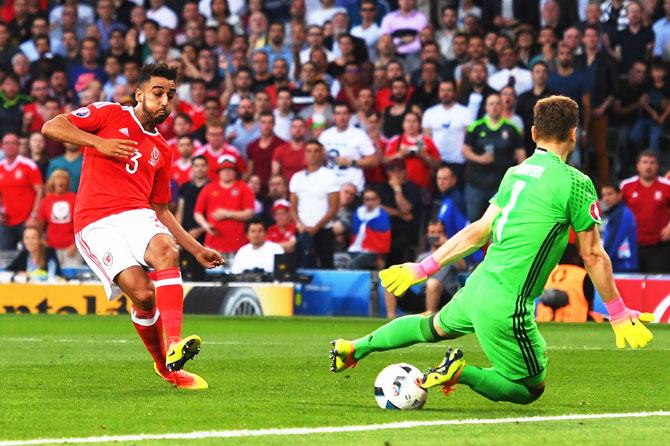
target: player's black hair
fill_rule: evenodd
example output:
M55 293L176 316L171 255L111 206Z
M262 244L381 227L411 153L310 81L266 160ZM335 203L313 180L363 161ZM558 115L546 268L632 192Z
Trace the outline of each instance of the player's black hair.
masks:
M207 158L203 155L196 155L198 156L194 156L191 160L191 164L192 164L197 160L203 160L207 166L209 162Z
M145 64L142 68L139 80L139 84L141 85L148 81L153 77L159 77L174 81L176 80L177 76L177 72L176 68L172 68L165 64L152 64Z

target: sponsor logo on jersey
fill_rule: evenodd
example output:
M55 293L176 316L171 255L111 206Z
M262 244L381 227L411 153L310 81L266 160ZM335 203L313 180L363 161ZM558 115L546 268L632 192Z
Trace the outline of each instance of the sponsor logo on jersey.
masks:
M594 200L591 204L589 208L589 213L592 219L597 223L601 223L601 212L598 200Z
M87 118L90 114L90 109L86 107L82 107L71 113L75 116L81 118Z
M154 146L151 152L151 157L149 161L150 164L155 167L160 157L160 151Z
M102 258L103 264L108 268L112 266L113 262L113 257L112 255L109 251L105 253Z
M119 132L126 136L127 137L129 137L129 132L128 128L123 128L119 129Z

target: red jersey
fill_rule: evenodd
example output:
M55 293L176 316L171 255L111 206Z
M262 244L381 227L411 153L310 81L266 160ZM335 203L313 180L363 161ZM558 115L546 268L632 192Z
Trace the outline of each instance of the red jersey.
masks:
M183 101L180 101L177 107L177 111L185 114L189 116L192 121L191 132L194 132L201 128L206 122L205 109L204 105L198 105Z
M133 156L125 159L112 158L102 154L92 147L84 147L84 156L80 182L75 208L74 221L75 233L79 231L89 224L107 216L134 209L151 208L151 202L166 204L170 201L170 179L172 162L169 146L158 131L150 132L143 129L132 108L109 102L98 102L66 114L67 118L78 128L104 138L115 139L129 139L138 142L137 151Z
M12 226L20 224L26 221L30 216L33 207L36 194L34 186L42 184L42 176L36 163L24 156L18 155L11 165L5 159L0 162L0 194L5 216L5 225Z
M172 177L177 183L180 186L185 183L192 179L191 172L192 166L190 160L183 160L182 158L178 158L173 162L171 171Z
M194 152L193 157L202 155L206 157L208 162L208 179L213 182L218 182L219 179L218 174L218 159L223 155L230 155L236 158L237 164L236 169L239 175L244 174L246 167L245 162L237 148L226 143L222 148L215 152L208 143Z
M391 92L390 87L384 87L377 92L375 96L375 103L377 110L382 114L386 108L393 104L391 100ZM408 86L405 102L409 102L410 99L414 91L414 86Z
M290 222L286 227L282 228L277 224L270 226L267 231L266 238L269 242L270 241L277 243L284 243L289 241L295 237L296 228L296 224L294 222Z
M298 150L294 150L290 142L289 142L276 148L273 154L272 160L278 162L280 165L280 173L288 182L295 173L305 168L305 149L306 145L304 142Z
M247 242L245 231L245 222L232 219L215 220L212 215L218 209L238 211L250 209L254 210L255 197L250 188L242 181L236 181L231 187L225 188L217 181L205 185L198 196L194 211L203 215L216 231L216 235L206 234L205 245L220 252L229 253L234 253Z
M418 143L421 143L422 149L429 157L439 161L440 155L434 143L430 137L424 135L420 135L416 142L411 142L404 133L403 134L393 137L388 144L385 155L390 156L399 152L401 145L412 150L418 150ZM430 168L427 164L420 156L411 153L404 158L407 172L407 178L420 187L426 189L431 186L431 172Z
M28 134L35 132L40 132L43 125L44 125L45 121L43 117L40 112L38 104L34 102L23 105L23 116L32 115L32 121L28 129Z
M640 181L638 175L625 180L621 184L621 189L623 201L632 211L635 217L637 225L638 244L644 246L653 245L661 242L661 230L670 222L670 180L660 177L649 186L644 186Z
M55 249L64 249L70 246L74 243L74 234L73 215L75 204L76 194L72 192L67 192L61 195L51 194L46 195L40 204L38 216L38 221L47 223L46 239L47 245Z
M262 190L266 190L268 181L271 174L271 166L274 152L277 148L286 144L287 142L273 134L271 142L267 147L263 148L260 147L260 138L253 141L247 146L247 158L249 161L253 161L253 173L260 177Z
M379 165L372 168L364 168L363 170L366 184L379 184L386 183L387 179L387 175L383 165ZM375 148L380 150L382 154L385 153L389 140L382 135L381 134L378 141L372 140L372 141L375 146Z

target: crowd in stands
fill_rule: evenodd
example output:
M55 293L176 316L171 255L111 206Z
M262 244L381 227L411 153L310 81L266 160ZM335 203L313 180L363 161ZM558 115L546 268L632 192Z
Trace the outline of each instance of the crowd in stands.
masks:
M0 251L23 249L9 268L53 276L59 268L82 263L73 243L72 216L84 149L47 140L39 131L44 123L60 113L76 112L99 101L132 106L142 64L162 62L178 70L175 110L158 128L173 150L171 208L186 229L201 242L225 254L232 271L271 270L275 253L294 253L299 267L372 268L413 260L422 252L431 250L482 215L506 170L532 155L535 148L529 133L537 100L558 93L574 99L582 109L577 146L569 162L593 178L602 195L605 246L617 271L670 272L670 181L663 177L669 146L670 88L667 73L670 56L670 0L462 0L458 1L372 0L97 0L5 0L0 7L0 192L1 200ZM205 272L184 252L181 265L186 279L202 279ZM453 269L429 285L434 290L453 286ZM478 251L453 267L465 271L483 259ZM433 292L428 306L436 309L438 300Z

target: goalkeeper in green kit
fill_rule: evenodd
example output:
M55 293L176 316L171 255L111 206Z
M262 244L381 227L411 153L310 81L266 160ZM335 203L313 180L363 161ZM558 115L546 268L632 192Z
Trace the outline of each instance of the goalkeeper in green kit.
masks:
M395 265L379 272L383 286L398 297L411 286L425 280L443 266L468 255L492 239L485 258L450 302L434 315L410 315L391 321L370 334L353 341L339 339L333 342L331 371L338 372L350 368L370 353L404 347L423 342L436 342L475 333L493 367L481 368L465 364L463 352L458 349L449 349L442 363L426 372L421 384L425 388L443 385L446 393L457 383L465 384L490 400L527 404L537 400L543 392L547 365L546 344L534 320L534 301L541 293L548 276L559 260L566 246L570 227L576 232L579 251L591 280L605 302L615 335L617 347L645 347L654 337L642 322L652 322L653 315L628 309L621 298L614 282L610 260L602 246L597 225L601 223L594 185L589 178L564 162L575 148L579 111L576 102L564 96L554 96L538 101L534 109L534 124L531 130L537 148L532 156L508 170L482 218L463 229L422 262Z

